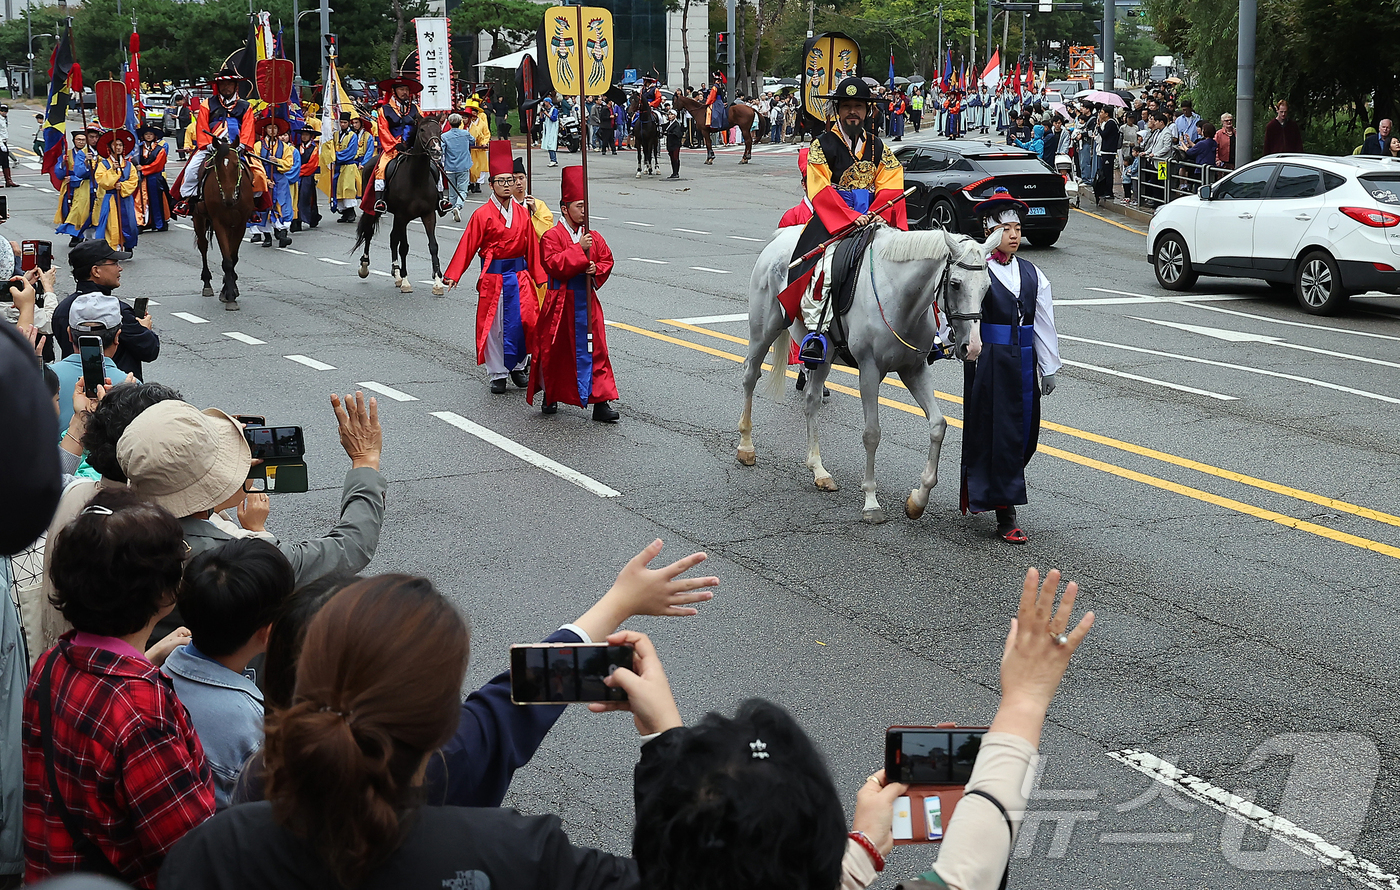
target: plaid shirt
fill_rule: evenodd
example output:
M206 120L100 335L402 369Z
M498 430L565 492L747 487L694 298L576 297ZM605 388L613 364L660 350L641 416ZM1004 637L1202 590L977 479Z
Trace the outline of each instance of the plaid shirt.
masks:
M76 645L71 630L35 664L25 698L23 716L24 795L23 820L27 883L33 883L53 875L73 872L84 865L51 799L39 725L38 682L47 661L56 658L51 675L54 769L62 797L84 834L99 847L126 880L139 888L154 888L158 870L169 848L190 830L215 814L215 800L211 773L188 714L178 700L169 679L147 660L105 648Z

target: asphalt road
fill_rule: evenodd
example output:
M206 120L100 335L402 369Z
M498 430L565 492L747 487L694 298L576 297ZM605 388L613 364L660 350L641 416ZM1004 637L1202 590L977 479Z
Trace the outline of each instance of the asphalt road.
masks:
M493 397L474 359L474 292L398 294L383 275L355 276L351 227L330 222L295 237L291 252L243 245L239 314L201 296L191 231L142 236L120 295L150 297L164 349L147 377L177 386L189 401L305 427L314 492L274 499L272 526L285 536L312 535L329 523L345 468L327 395L379 384L414 400L380 397L390 491L385 532L371 571L427 573L473 617L473 685L503 668L508 644L538 639L588 607L630 555L660 536L670 557L705 549L723 587L697 618L634 621L655 638L687 719L760 695L790 707L825 751L846 803L881 761L885 726L945 721L985 725L996 709L998 656L1026 566L1058 567L1081 584L1080 603L1099 619L1063 684L1042 744L1045 767L1012 868L1011 886L1284 888L1351 885L1346 870L1288 851L1319 837L1376 866L1362 886L1395 887L1400 851L1395 574L1400 565L1400 444L1400 299L1356 299L1350 315L1316 321L1264 286L1205 279L1186 300L1156 287L1139 231L1077 211L1057 247L1025 253L1052 281L1065 360L1058 391L1045 400L1040 452L1028 469L1031 504L1020 511L1031 544L1017 549L993 537L991 519L958 515L956 423L945 446L941 481L922 520L908 521L899 506L924 464L928 428L906 392L889 381L878 462L885 525L861 523L862 417L855 396L834 390L822 418L823 458L842 490L818 492L803 464L805 431L798 399L755 404L756 467L735 462L748 273L782 210L799 200L794 151L764 149L748 167L725 151L711 168L687 152L680 183L634 178L631 157L590 157L594 219L619 261L602 293L623 421L607 427L566 406L550 418L525 405L520 391ZM514 785L509 803L527 812L559 812L575 841L628 850L636 736L627 718L570 710ZM1158 784L1109 754L1130 749L1148 752L1291 821L1270 835ZM45 176L22 166L10 199L9 238L46 237L54 201ZM595 481L583 488L453 425L448 411ZM961 417L959 368L936 366L945 414ZM886 873L896 879L925 869L932 849L899 848ZM559 171L539 165L535 193L557 204ZM413 229L412 280L429 279L423 232ZM387 244L379 241L374 269L388 272ZM443 233L445 263L462 225Z

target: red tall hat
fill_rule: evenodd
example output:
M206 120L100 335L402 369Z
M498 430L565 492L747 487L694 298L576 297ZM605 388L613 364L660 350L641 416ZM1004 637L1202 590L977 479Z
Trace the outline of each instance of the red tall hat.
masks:
M805 179L807 173L808 160L810 148L800 148L797 157L798 167L801 174Z
M513 158L510 140L498 139L489 142L489 176L493 179L498 176L509 176L513 174Z
M583 171L582 166L569 166L562 169L561 190L561 203L568 204L578 201L586 200L585 193Z

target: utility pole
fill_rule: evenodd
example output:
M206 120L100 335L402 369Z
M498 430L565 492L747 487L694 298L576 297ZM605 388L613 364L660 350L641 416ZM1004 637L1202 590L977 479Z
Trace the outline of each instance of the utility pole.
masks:
M294 23L294 83L301 79L300 54L299 20L298 5L297 0L292 0L292 11Z
M809 0L808 5L808 14L807 37L810 38L814 36L814 0Z
M943 4L939 2L938 9L938 36L936 46L943 47ZM939 63L941 66L941 59Z
M1257 7L1257 0L1240 0L1237 73L1236 128L1233 145L1233 161L1236 168L1253 161L1254 116Z
M727 0L726 8L727 20L727 28L729 45L726 76L729 97L731 100L733 96L735 73L735 34L736 12L736 0ZM737 51L742 52L744 47L739 46Z
M1115 87L1115 23L1116 15L1115 0L1104 0L1103 44L1104 54L1104 67L1103 90L1111 92Z

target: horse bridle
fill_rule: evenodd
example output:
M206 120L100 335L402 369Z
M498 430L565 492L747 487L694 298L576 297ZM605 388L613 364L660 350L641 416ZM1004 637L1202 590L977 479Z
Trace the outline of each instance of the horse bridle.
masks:
M950 262L946 265L935 289L934 300L935 307L944 297L944 293L954 265L968 271L975 271L986 267L984 265L970 264L963 262L961 255L958 260ZM980 321L983 315L980 310L974 313L963 313L945 312L946 317L951 321ZM964 257L968 251L964 251Z
M237 169L237 177L233 186L235 200L239 194L244 166L242 155L242 144L229 142L226 138L216 147L214 160L217 160L220 147L224 147L233 158ZM224 190L221 179L216 175L215 164L209 163L203 173L203 178L214 178L221 200L227 203L229 199Z

